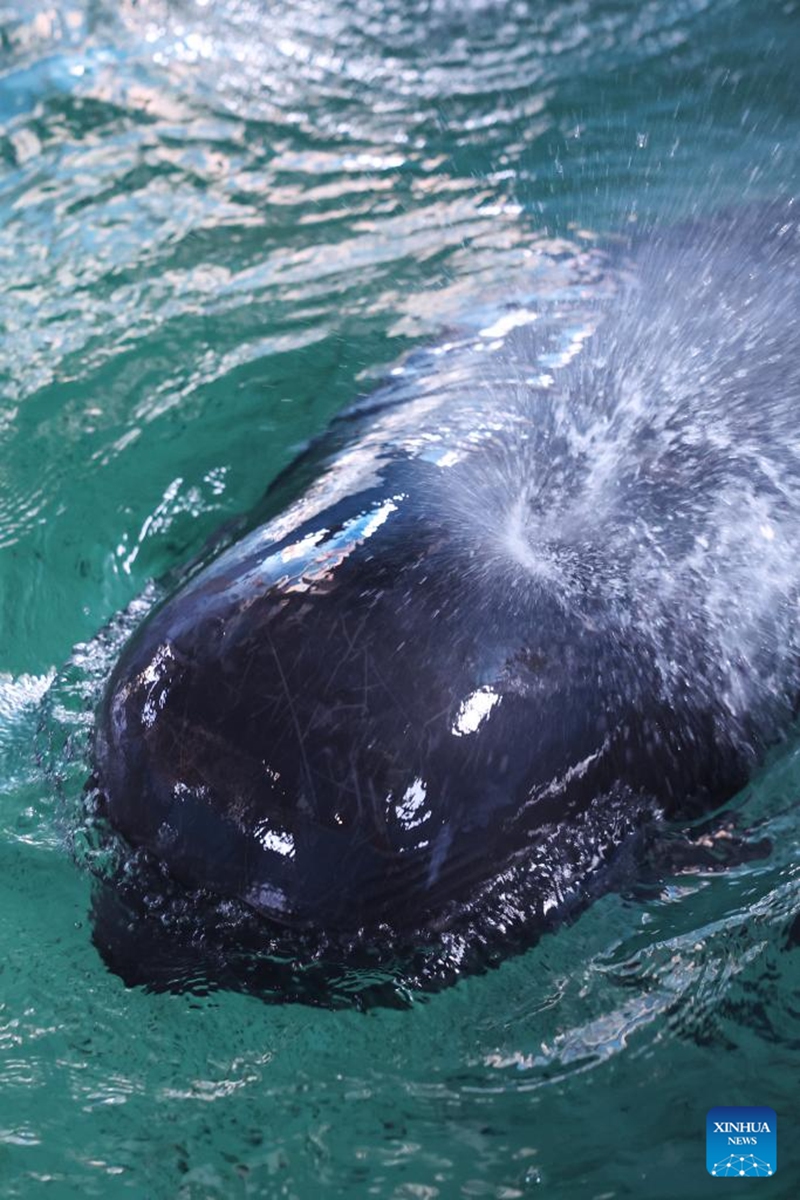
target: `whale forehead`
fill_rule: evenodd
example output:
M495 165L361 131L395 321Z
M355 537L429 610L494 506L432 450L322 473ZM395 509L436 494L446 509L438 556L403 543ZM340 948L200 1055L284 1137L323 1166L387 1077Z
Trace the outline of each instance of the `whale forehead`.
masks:
M487 868L487 847L500 849L533 787L557 780L566 765L600 753L613 715L613 687L603 699L597 692L602 637L542 594L486 618L485 599L458 570L445 577L437 560L439 531L419 528L414 546L396 554L389 521L375 535L375 561L340 556L332 569L326 541L311 542L304 570L318 566L325 582L308 592L278 583L251 591L245 603L218 586L219 572L199 576L157 614L120 662L109 696L101 756L111 820L127 838L152 850L188 882L215 887L283 920L361 922L371 916L425 911L456 876L464 888ZM199 620L186 616L196 596L204 598ZM531 705L547 718L531 722Z

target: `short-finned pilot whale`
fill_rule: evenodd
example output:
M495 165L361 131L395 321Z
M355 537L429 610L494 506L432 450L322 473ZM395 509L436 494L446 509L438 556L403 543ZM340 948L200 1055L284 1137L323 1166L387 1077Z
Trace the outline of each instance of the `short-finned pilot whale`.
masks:
M659 819L694 817L731 799L794 720L800 675L797 622L800 575L800 280L796 205L785 203L657 232L632 244L611 295L584 298L583 315L508 312L483 339L451 343L385 385L369 404L342 420L313 449L315 478L286 508L202 567L150 615L125 648L110 679L96 722L95 763L105 819L127 845L178 889L239 903L282 939L318 935L364 944L474 937L488 943L514 929L534 931L590 893L637 833ZM121 940L107 931L110 962L120 964ZM553 354L553 338L570 335L570 354Z

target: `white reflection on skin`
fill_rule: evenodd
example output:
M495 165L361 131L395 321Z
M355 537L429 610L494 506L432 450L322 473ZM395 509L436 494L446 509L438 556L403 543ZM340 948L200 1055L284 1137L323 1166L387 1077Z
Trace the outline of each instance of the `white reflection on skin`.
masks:
M291 579L280 589L287 593L305 591L314 583L318 583L328 577L349 555L356 548L376 532L397 509L402 495L385 501L373 513L363 514L346 524L343 531L331 538L329 546L322 544L319 555L308 560L304 568L298 567ZM302 551L315 548L318 538L313 535L280 553L282 558L294 551L302 559Z
M164 677L169 672L170 666L174 661L174 655L170 643L165 643L157 651L152 660L141 674L139 682L148 686L147 696L142 709L142 721L146 728L153 728L157 715L157 709L162 708L165 702L167 693L165 688L158 689Z
M294 837L289 833L280 833L271 828L268 822L264 821L257 825L254 831L256 837L264 849L270 850L285 857L292 858L295 854Z
M451 732L457 736L463 736L475 732L487 717L501 697L490 688L485 687L471 694L461 705Z
M406 789L401 802L397 805L396 815L407 831L422 824L430 815L430 810L422 810L426 797L426 782L421 778L416 778L412 784Z

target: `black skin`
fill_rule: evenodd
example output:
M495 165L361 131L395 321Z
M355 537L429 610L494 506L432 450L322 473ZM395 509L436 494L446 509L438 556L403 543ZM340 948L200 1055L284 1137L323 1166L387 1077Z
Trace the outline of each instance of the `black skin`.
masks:
M526 496L524 514L539 512L550 469L566 455L550 419L551 392L507 403L496 428L476 444L468 435L481 425L498 392L485 376L473 399L454 408L451 379L420 389L415 376L408 401L388 387L371 412L340 421L312 454L318 481L293 506L201 570L152 614L124 650L108 686L97 720L94 754L103 819L135 853L144 881L138 899L130 867L100 893L96 937L109 963L130 982L176 982L181 954L188 973L212 975L207 952L185 954L197 931L162 941L134 929L142 896L160 885L172 895L201 896L210 911L220 898L238 903L249 949L271 939L300 950L321 936L350 947L417 944L459 929L516 925L531 934L590 895L639 833L663 817L693 819L738 793L774 731L728 729L714 701L715 665L700 628L687 620L674 649L702 685L667 688L647 630L591 583L598 543L586 547L588 584L569 595L490 544L494 514L472 521L470 508L509 483L505 464L516 455L520 415L532 440L525 441L526 469L541 470L543 483ZM664 458L631 492L637 511L678 512L686 477ZM446 469L422 453L414 437L425 429L462 456ZM504 362L532 361L543 347L525 329L509 340ZM580 491L582 463L574 461L558 484L565 495ZM216 977L232 987L229 955L218 951ZM293 473L281 482L281 497L292 494ZM508 888L522 899L510 914ZM308 475L307 459L295 469L298 480Z
M236 557L229 570L208 582L202 573L149 621L121 657L101 715L98 755L110 820L131 844L151 849L180 881L238 897L284 923L350 930L385 922L412 929L514 861L541 825L567 820L622 777L633 793L704 796L718 777L712 800L745 780L740 768L718 774L721 763L685 756L675 714L661 707L640 647L608 647L608 631L539 597L516 606L500 597L490 618L473 585L441 570L437 529L398 514L307 591L292 592L276 583L232 601L228 584L250 565ZM473 734L453 734L460 704L491 680L501 700ZM404 797L418 778L425 779L427 819L409 827L400 814ZM572 767L596 754L598 759L562 795L544 790ZM263 846L256 831L293 837L291 857ZM284 902L255 894L264 883L284 891ZM170 648L164 667L151 667L163 645ZM369 503L362 495L353 499L354 517ZM327 510L312 526L332 526Z

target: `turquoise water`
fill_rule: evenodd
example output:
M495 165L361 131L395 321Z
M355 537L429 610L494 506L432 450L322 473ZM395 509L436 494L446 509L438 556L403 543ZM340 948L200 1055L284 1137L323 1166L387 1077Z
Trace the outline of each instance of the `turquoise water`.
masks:
M572 286L577 247L631 227L791 193L798 177L800 8L793 2L510 3L300 1L292 4L140 4L6 7L0 15L0 346L0 856L0 1193L107 1197L370 1196L387 1197L702 1197L723 1187L794 1198L800 1185L797 1138L800 952L796 943L799 749L785 746L736 804L742 824L773 840L771 856L718 875L682 875L652 897L610 895L529 952L402 1011L332 1012L232 995L159 996L125 988L99 961L88 918L92 849L77 826L90 716L115 646L145 608L150 583L192 557L223 522L248 510L299 446L417 344L486 322L508 295L544 300ZM779 1114L778 1175L770 1182L713 1183L705 1172L705 1110L719 1104L767 1104Z

